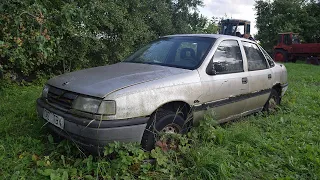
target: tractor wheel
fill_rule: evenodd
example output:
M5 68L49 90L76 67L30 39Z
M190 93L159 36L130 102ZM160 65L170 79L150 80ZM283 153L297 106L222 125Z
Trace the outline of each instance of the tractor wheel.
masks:
M284 50L280 49L276 49L274 53L274 60L277 62L288 62L288 52Z
M308 57L306 61L307 64L320 65L320 59L319 59L316 57Z

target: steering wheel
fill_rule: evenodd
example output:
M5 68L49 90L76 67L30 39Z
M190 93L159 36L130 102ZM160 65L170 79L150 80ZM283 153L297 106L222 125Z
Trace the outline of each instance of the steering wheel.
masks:
M188 62L194 66L198 64L198 60L197 62L196 58L190 57L186 57L182 60L185 62Z

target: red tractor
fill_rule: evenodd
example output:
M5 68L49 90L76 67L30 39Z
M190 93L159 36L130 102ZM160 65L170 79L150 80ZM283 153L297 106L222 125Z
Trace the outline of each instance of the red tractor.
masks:
M280 33L278 37L278 43L274 48L274 57L275 61L282 62L296 62L297 59L303 58L307 59L307 63L309 63L319 65L320 51L320 43L309 43L301 44L299 37L299 34L290 32L288 33Z

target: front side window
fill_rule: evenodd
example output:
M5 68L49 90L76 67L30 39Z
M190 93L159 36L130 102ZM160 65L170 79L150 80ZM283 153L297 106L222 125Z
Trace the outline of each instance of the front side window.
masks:
M285 34L284 37L284 44L289 45L293 44L292 43L292 41L290 37L290 34Z
M243 66L243 61L241 51L238 42L235 40L228 40L221 42L214 55L213 60L214 68L217 74L224 74L242 72L244 71Z
M268 67L268 65L265 58L264 57L263 53L260 50L256 44L248 42L242 42L246 55L248 63L248 69L249 71L253 71L267 69Z
M137 63L150 64L166 66L182 68L187 69L194 69L200 66L206 54L207 54L215 40L214 38L196 37L165 37L167 38L162 38L147 45L139 50L124 61L124 62Z

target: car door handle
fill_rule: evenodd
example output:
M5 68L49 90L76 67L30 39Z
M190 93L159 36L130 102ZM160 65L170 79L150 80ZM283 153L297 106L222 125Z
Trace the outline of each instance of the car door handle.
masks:
M248 79L249 78L245 77L243 78L242 79L242 84L247 84L248 83Z
M268 74L268 79L272 79L272 74Z

